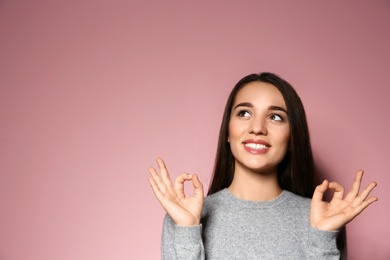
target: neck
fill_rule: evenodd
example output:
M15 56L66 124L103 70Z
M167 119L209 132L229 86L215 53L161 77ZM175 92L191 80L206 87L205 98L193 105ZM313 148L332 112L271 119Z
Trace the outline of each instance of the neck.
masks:
M229 192L239 198L244 200L257 201L266 201L271 200L279 196L283 192L278 183L276 171L272 173L263 174L237 169L235 171L233 180L231 184L228 188Z

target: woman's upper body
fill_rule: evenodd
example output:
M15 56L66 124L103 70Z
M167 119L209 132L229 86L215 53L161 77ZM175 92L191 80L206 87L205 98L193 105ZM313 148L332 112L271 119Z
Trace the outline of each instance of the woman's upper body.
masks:
M336 233L378 198L368 196L377 183L372 182L360 193L362 170L357 173L350 192L344 197L344 189L339 183L324 181L316 187L310 141L304 109L299 97L289 83L271 73L250 74L238 82L229 96L223 117L219 138L214 173L205 204L203 186L197 175L181 174L172 182L165 164L162 159L157 159L159 173L153 168L148 169L151 174L149 181L157 198L170 217L165 220L163 245L163 256L176 256L176 259L200 259L204 258L217 259L221 253L231 257L235 247L241 256L265 258L276 258L285 252L275 248L284 248L293 259L299 259L299 256L310 257L313 253L319 259L337 255L333 247L328 247L328 237L332 245L336 245ZM194 194L191 198L184 194L184 184L187 180L193 184ZM323 195L327 189L334 190L334 195L330 203L323 201ZM191 258L185 254L195 252L195 258ZM246 208L246 205L256 205L261 208ZM256 246L264 242L266 247ZM312 197L311 202L303 197ZM268 208L263 205L275 205ZM290 242L293 246L287 247ZM230 227L242 227L237 229Z

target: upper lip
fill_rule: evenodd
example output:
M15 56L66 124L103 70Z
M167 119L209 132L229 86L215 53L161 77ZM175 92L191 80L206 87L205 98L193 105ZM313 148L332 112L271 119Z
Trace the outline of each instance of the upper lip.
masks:
M249 139L247 140L246 140L242 143L246 144L248 143L263 144L261 145L269 146L270 148L270 144L260 139Z

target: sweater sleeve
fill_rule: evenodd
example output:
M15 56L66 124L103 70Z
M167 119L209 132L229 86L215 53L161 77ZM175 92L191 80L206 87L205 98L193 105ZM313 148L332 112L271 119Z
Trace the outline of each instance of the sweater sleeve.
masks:
M340 253L337 247L336 242L338 231L324 231L320 230L310 227L308 237L308 250L309 259L323 259L340 260Z
M165 260L204 260L205 258L204 248L202 238L202 225L187 227L175 225L172 219L167 214L164 219L163 228L162 241L161 245L162 259Z

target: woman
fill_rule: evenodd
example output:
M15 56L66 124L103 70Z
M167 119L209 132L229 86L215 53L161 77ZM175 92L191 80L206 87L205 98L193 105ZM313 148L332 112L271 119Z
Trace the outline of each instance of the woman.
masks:
M238 82L228 98L221 126L213 178L209 189L208 196L204 199L203 187L197 175L182 174L172 183L165 165L162 159L157 159L159 173L153 168L149 169L151 175L148 179L157 198L167 213L164 222L162 244L162 259L339 259L340 253L336 245L336 240L340 230L349 222L378 198L368 196L377 184L373 181L359 193L363 172L357 172L350 192L344 197L344 188L338 183L325 180L317 186L307 124L304 109L299 97L289 83L272 73L249 74ZM185 197L183 183L187 181L191 181L194 188L194 197ZM330 203L323 201L324 192L329 189L333 190L334 194Z

